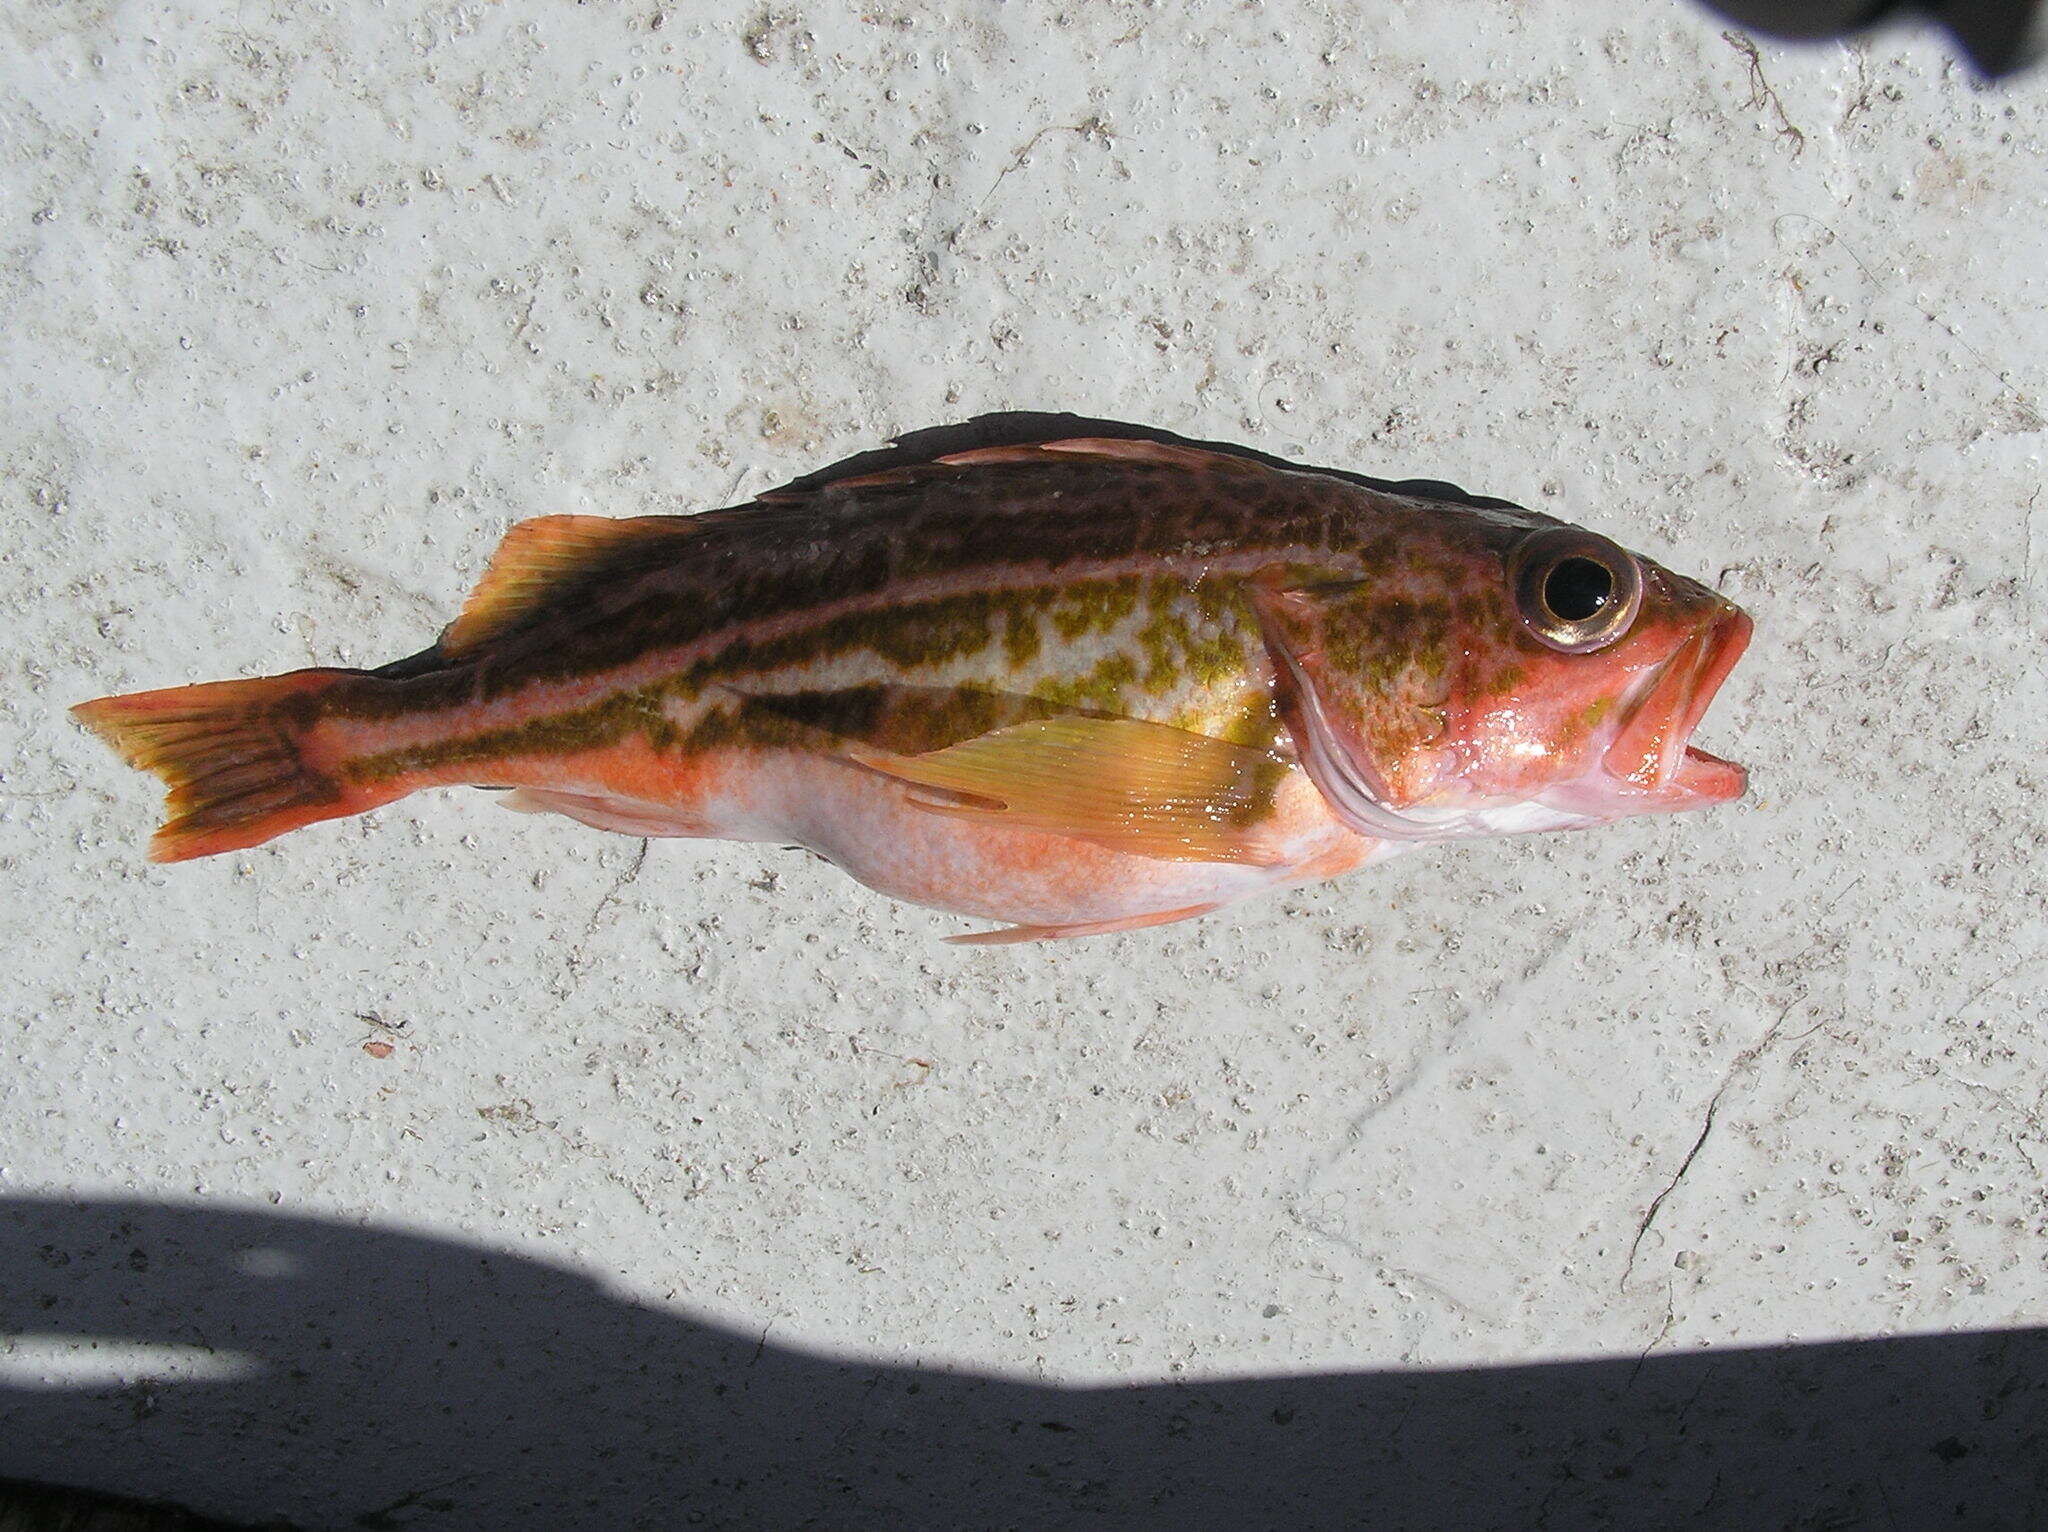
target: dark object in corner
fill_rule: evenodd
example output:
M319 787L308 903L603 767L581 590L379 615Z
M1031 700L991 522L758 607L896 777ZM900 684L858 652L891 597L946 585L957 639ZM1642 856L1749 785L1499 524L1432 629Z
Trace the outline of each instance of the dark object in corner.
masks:
M238 1532L232 1525L203 1517L174 1505L0 1477L0 1532ZM287 1523L273 1522L268 1525L277 1532L291 1532Z
M2039 61L2048 50L2048 7L2040 0L1705 0L1709 6L1745 26L1780 37L1810 40L1834 39L1913 12L1937 22L1952 35L1972 64L1984 75L1994 78L2014 73Z

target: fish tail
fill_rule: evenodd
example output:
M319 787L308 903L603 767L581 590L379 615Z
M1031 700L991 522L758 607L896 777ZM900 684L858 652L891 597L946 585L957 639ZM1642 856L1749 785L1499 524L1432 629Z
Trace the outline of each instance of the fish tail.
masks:
M70 709L133 766L156 773L168 786L167 819L152 838L149 854L153 861L174 862L255 846L285 832L323 820L355 814L404 794L404 786L367 788L340 781L308 757L309 733L322 716L327 695L340 684L367 679L361 671L311 668L268 678L200 684L96 699Z

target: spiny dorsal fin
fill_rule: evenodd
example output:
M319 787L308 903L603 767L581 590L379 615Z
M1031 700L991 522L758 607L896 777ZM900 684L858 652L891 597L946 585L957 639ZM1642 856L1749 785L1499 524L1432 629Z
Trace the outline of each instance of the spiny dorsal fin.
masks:
M834 478L813 478L761 494L758 503L793 504L825 491L908 487L937 478L957 478L961 470L987 466L1040 464L1063 458L1112 462L1125 466L1236 473L1268 473L1276 471L1269 465L1234 454L1142 439L1088 437L976 448L921 461Z
M646 556L660 546L691 535L691 517L656 516L622 519L580 515L553 515L526 520L511 528L458 617L443 634L437 649L443 658L464 658L485 643L524 626L549 605L565 597L600 573L652 562Z
M1064 440L976 449L939 458L936 462L950 466L973 466L1041 460L1048 455L1116 461L1134 465L1235 473L1273 472L1265 465L1239 455L1145 439L1123 438L1074 438Z

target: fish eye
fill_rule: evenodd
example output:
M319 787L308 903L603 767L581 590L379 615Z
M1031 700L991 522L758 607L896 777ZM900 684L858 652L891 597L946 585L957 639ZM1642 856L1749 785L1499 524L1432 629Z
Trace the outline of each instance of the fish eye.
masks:
M1550 528L1533 532L1510 555L1509 572L1518 616L1531 635L1547 646L1565 653L1588 653L1613 645L1628 633L1640 608L1643 588L1640 569L1632 555L1606 538L1574 528Z

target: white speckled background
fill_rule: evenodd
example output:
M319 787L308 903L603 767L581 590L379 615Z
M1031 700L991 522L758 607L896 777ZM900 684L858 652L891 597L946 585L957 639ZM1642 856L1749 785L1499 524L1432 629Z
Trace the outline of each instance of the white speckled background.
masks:
M2027 1325L2048 1305L2042 819L2048 76L1980 87L1925 33L1751 58L1694 8L1573 3L845 6L19 3L0 15L0 715L0 1205L26 1230L38 1197L122 1198L413 1231L577 1269L625 1299L789 1350L1073 1385L1474 1364ZM409 654L445 622L510 522L553 511L635 514L719 506L909 430L1009 408L1107 415L1388 477L1438 477L1578 519L1720 586L1755 614L1759 636L1700 736L1754 769L1749 801L1712 814L1446 849L1197 924L1082 944L969 952L936 944L963 922L892 904L795 853L709 843L634 843L447 793L186 867L143 862L159 791L72 725L64 706L105 692ZM212 1387L81 1353L57 1320L0 1358L19 1409L0 1468L174 1496L220 1514L340 1524L394 1499L305 1453L238 1476L213 1461L223 1420L192 1404L186 1450L144 1461L104 1426L36 1435L37 1400L146 1386L151 1401ZM473 1478L386 1516L391 1526L517 1519Z

